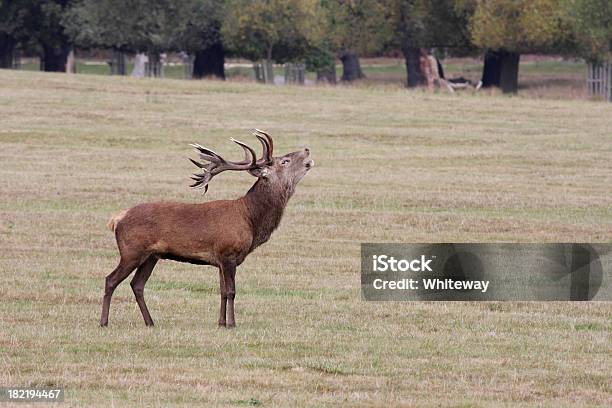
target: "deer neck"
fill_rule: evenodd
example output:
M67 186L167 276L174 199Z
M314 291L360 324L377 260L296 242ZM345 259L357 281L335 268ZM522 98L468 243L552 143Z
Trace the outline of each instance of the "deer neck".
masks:
M269 239L272 233L278 226L280 222L287 203L293 192L291 188L287 188L283 186L279 187L257 179L255 183L244 197L253 234L253 241L251 250L264 243Z

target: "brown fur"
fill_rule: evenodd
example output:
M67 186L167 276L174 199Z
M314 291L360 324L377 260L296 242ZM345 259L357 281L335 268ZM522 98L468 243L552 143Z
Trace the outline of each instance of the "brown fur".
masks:
M112 292L133 270L138 269L131 284L146 325L154 325L144 301L144 287L158 259L166 259L219 267L221 302L219 326L234 327L235 270L254 249L267 241L280 222L286 205L293 193L296 185L314 163L308 159L309 153L307 149L274 159L272 163L261 165L251 174L262 174L245 196L235 200L222 200L198 204L159 202L141 204L112 216L108 223L108 228L115 233L121 260L116 269L107 277L100 324L106 327Z

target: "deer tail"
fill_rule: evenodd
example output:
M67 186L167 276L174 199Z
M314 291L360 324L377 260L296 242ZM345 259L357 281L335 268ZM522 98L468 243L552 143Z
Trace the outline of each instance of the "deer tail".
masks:
M107 227L110 231L114 233L118 224L124 217L128 210L124 210L112 216L107 223Z

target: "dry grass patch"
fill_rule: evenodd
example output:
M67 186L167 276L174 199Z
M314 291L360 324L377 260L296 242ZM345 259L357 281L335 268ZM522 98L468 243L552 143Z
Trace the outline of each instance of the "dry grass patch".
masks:
M67 387L67 406L129 406L207 405L220 406L392 406L605 406L612 402L611 309L610 303L365 303L359 296L359 243L370 241L551 242L586 241L609 242L612 236L612 105L571 101L549 101L475 95L432 95L398 89L267 87L253 84L76 76L0 71L0 385ZM317 166L299 186L282 224L269 242L250 256L237 273L237 330L217 330L217 275L214 269L164 262L157 267L145 293L157 327L145 328L128 284L120 286L113 300L109 329L97 327L104 278L117 264L115 245L104 224L112 213L146 200L202 201L243 195L252 181L246 175L230 174L212 182L206 198L188 189L188 143L194 141L240 157L226 138L248 139L248 128L265 128L274 135L279 153L308 144Z

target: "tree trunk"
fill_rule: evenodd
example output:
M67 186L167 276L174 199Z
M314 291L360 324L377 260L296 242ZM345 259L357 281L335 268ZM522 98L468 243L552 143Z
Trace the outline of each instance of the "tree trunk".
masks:
M123 52L117 49L113 49L112 51L110 63L111 75L126 75L126 68L125 59L126 61L125 55Z
M146 53L149 61L145 65L145 73L147 77L162 78L164 77L163 66L161 59L160 53L156 51Z
M0 33L0 68L12 69L13 67L14 50L16 43L13 37L2 33Z
M497 51L487 50L484 60L483 74L481 79L483 88L495 86L501 88L503 93L516 93L518 89L518 78L520 54L503 50Z
M482 85L483 88L494 87L500 87L501 69L501 58L500 53L492 50L487 50L484 57L484 62L483 71L481 79Z
M221 41L217 41L208 47L195 53L195 57L192 78L195 79L201 79L207 77L215 77L221 79L225 79L224 69L225 55L223 45Z
M47 45L43 45L42 67L43 71L48 72L66 72L66 68L67 58L70 51L70 47L66 44L64 44L57 46Z
M75 74L76 72L76 66L75 53L73 48L69 53L67 58L66 67L66 73Z
M340 59L343 65L343 73L341 79L343 81L351 81L363 78L366 76L362 72L359 59L357 55L349 51L344 51L341 56Z
M405 46L402 50L405 58L406 69L407 75L407 88L414 88L426 82L425 74L421 71L421 67L420 60L421 52L420 48L414 47Z
M513 53L508 53L502 58L502 62L500 80L500 85L503 93L511 93L516 94L518 90L518 80L519 68L520 54L512 52Z

